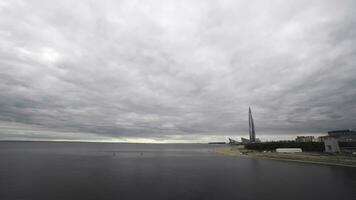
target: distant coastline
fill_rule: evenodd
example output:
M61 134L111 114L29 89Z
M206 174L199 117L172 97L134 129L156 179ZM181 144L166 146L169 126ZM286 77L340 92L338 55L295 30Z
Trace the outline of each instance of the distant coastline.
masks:
M158 143L150 142L121 142L103 141L85 141L67 140L0 140L0 144L2 142L39 142L58 143L93 143L112 144L163 144L161 145L170 144L209 144L204 142L199 143L195 143L177 142ZM225 142L224 144L226 144Z

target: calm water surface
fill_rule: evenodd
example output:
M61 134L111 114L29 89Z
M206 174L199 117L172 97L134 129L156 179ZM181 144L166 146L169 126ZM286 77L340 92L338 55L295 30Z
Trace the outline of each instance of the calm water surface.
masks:
M218 155L212 152L217 146L213 145L191 144L165 144L161 145L145 144L120 144L41 142L0 142L0 200L7 200L43 200L54 200L123 199L153 199L158 200L181 199L247 199L299 199L336 199L341 200L356 199L356 169L352 168L317 165L268 160L233 157Z

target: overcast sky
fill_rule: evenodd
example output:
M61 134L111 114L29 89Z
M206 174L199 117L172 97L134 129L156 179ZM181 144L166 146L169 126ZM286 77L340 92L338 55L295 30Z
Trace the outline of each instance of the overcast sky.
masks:
M229 0L216 1L198 0L87 1L71 0L50 1L24 0L0 0L0 140L27 139L125 141L173 142L223 140L230 136L235 138L248 135L248 107L251 106L255 121L257 137L265 139L293 137L297 134L323 134L332 129L356 128L356 0L291 1Z

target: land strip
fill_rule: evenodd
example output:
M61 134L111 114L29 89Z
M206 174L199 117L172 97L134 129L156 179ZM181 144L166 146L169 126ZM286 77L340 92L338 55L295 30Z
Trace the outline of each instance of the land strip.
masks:
M239 156L244 157L257 158L277 160L294 162L309 163L315 164L332 165L350 167L356 167L356 156L349 154L336 154L314 153L307 152L299 153L287 153L265 152L261 152L250 150L245 149L240 146L229 146L227 147L216 148L215 152L221 154L231 156Z

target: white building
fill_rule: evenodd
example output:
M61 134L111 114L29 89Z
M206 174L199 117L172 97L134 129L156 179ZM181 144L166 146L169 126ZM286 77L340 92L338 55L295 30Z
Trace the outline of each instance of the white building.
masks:
M276 152L281 153L298 153L302 152L302 149L300 148L276 148Z

